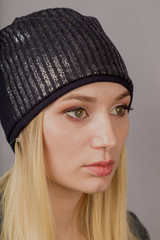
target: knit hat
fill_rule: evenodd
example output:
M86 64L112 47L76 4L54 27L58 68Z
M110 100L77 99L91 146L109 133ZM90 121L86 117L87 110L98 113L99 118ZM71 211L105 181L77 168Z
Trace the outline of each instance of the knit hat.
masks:
M114 82L119 83L126 87L130 93L132 99L133 89L133 85L131 80L128 75L126 67L119 53L114 45L105 33L97 19L92 17L84 16L74 10L66 8L56 8L43 10L15 19L13 23L0 31L0 120L8 141L14 150L14 146L15 140L22 129L43 109L52 102L64 94L78 87L95 82Z

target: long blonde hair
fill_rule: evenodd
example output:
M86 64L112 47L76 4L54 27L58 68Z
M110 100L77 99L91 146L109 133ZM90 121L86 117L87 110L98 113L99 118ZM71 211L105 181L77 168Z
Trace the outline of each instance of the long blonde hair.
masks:
M15 163L13 168L5 175L0 179L0 193L2 196L2 206L3 222L0 240L45 240L56 240L54 218L52 213L48 190L43 154L43 139L42 128L44 111L37 115L19 135L20 142L16 140L15 147ZM121 159L110 186L106 192L94 194L84 194L78 205L77 209L79 216L77 226L80 232L83 233L87 240L125 240L132 239L129 230L127 222L126 199L126 168L125 149L121 155Z

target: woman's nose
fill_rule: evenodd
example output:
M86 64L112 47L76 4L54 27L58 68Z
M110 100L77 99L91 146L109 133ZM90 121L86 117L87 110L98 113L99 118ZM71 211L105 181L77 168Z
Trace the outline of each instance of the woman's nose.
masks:
M95 125L94 132L91 141L91 146L94 148L106 148L104 149L109 150L116 146L117 142L117 140L112 123L109 117L108 117L101 120L96 124Z

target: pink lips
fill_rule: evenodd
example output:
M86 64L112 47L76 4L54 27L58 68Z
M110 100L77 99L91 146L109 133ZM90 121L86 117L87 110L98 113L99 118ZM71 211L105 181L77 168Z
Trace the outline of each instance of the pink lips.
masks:
M113 169L114 161L112 160L108 160L110 161L101 161L97 162L87 165L83 166L86 168L91 172L96 175L99 176L105 176L110 175Z

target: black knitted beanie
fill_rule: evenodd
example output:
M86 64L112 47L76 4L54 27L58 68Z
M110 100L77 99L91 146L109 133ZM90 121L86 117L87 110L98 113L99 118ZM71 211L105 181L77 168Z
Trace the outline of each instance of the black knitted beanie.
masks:
M44 108L52 102L64 94L76 88L90 83L107 81L119 83L128 89L132 98L133 92L133 87L132 82L129 77L124 63L119 53L116 48L103 30L97 19L92 17L84 16L73 10L66 8L56 8L43 10L15 19L13 23L0 31L0 120L8 141L14 150L14 146L15 140L22 129Z

